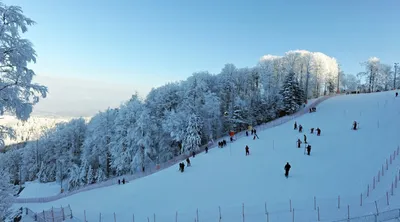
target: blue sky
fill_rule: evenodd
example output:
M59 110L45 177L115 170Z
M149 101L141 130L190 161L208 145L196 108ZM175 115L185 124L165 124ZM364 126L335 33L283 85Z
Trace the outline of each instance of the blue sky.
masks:
M217 74L226 63L232 63L239 67L254 66L262 55L266 54L283 55L287 50L302 49L322 52L337 59L342 65L345 72L355 74L363 69L358 64L372 56L379 57L385 63L399 62L400 0L379 0L273 0L253 1L213 0L191 1L164 0L154 1L119 0L115 1L95 0L5 0L4 4L13 4L23 7L24 13L37 22L26 35L34 44L38 54L38 62L33 67L38 75L71 77L90 79L131 85L141 92L148 92L151 87L161 85L169 81L182 80L197 71L209 71Z

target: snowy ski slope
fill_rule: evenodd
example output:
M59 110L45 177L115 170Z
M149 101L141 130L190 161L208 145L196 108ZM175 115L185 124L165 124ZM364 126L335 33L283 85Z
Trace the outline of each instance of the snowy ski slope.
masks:
M352 216L367 214L374 210L371 204L372 198L382 198L392 180L387 178L394 176L398 171L400 156L393 160L381 182L376 184L375 190L369 191L370 198L365 195L367 185L371 183L371 178L376 175L389 155L398 147L400 138L400 98L394 98L394 91L379 93L337 96L325 101L317 107L317 112L307 114L295 120L304 127L303 133L293 130L293 121L271 129L257 132L260 139L254 140L250 137L240 139L222 149L211 149L208 154L202 153L191 159L192 166L186 168L184 173L179 172L177 165L147 177L136 180L124 185L118 185L81 193L51 203L14 205L27 207L38 212L52 207L70 204L76 217L92 221L114 221L114 212L117 221L133 221L133 214L136 221L153 221L155 216L157 222L170 221L194 221L198 214L199 221L216 221L220 218L219 207L221 211L222 221L243 221L243 208L246 221L266 221L266 210L270 221L292 221L292 217L299 218L295 221L317 221L314 205L319 208L320 219L325 221L347 218L347 203L352 208ZM311 156L304 155L304 145L300 150L296 146L296 139L302 139L305 133L309 142L312 146ZM292 165L289 178L285 178L283 167L287 161ZM311 127L322 129L321 137L309 133ZM358 131L351 130L352 121L358 121L361 127ZM250 146L250 156L245 156L245 145ZM338 210L338 198L339 194L342 207ZM366 207L359 207L362 198ZM385 208L381 203L379 207Z

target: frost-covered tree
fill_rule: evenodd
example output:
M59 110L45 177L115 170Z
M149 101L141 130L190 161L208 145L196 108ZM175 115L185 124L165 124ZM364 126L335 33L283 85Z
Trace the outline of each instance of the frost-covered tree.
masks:
M200 147L201 143L201 133L202 123L199 117L194 114L193 114L189 116L188 121L188 125L185 132L185 137L183 141L183 153L190 153L194 151L198 151Z
M304 96L302 90L299 86L297 79L295 77L295 73L292 72L287 75L283 84L282 89L280 94L282 95L282 111L283 111L287 114L292 114L297 111L302 103Z
M46 97L47 91L47 87L37 84L31 82L35 75L34 71L28 68L29 62L36 62L36 53L30 41L22 37L22 33L26 32L29 26L33 25L34 21L24 15L22 9L17 6L6 6L0 2L0 102L0 114L7 113L14 115L19 119L24 120L28 119L32 111L33 106L38 102L40 97ZM13 131L8 127L0 126L0 145L4 145L3 138L5 137L14 136Z
M0 221L5 221L5 219L9 212L9 208L10 208L13 202L12 187L10 183L10 178L8 172L0 168L0 216Z

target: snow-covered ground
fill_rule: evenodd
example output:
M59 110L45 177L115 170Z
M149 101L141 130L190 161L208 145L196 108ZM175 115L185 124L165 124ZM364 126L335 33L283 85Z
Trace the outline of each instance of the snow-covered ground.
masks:
M57 182L43 183L39 183L38 181L35 181L31 182L27 182L25 183L25 187L21 193L19 195L20 198L42 197L52 196L55 195L59 194L61 189L60 184L56 183Z
M198 215L200 221L216 221L221 213L222 221L243 221L243 214L246 221L271 221L292 221L293 217L298 221L317 221L318 217L323 221L347 219L348 212L353 217L376 212L376 206L381 211L400 206L390 193L390 206L386 205L386 193L399 170L400 156L396 156L385 172L374 189L370 188L366 197L367 187L389 157L398 148L400 137L400 98L394 98L394 91L380 93L338 96L325 101L317 107L317 112L305 115L295 120L305 128L303 133L293 130L294 121L268 130L257 132L260 139L254 140L250 137L240 139L222 149L211 149L208 154L202 153L191 159L192 166L186 168L184 173L179 172L177 165L147 177L136 180L124 185L120 185L84 192L49 203L14 205L27 207L37 212L56 206L70 205L76 217L90 221L98 221L101 213L102 221L114 221L114 212L117 221L132 221L134 215L136 221L156 220L160 222L167 221L194 221ZM304 155L304 143L300 149L296 148L296 139L303 139L304 133L312 147L311 156ZM283 168L287 161L292 165L289 178L284 177ZM311 127L321 128L322 132L319 137L309 131ZM354 120L360 123L360 129L356 131L350 130ZM250 156L245 156L245 145L250 146ZM377 205L373 201L378 198Z

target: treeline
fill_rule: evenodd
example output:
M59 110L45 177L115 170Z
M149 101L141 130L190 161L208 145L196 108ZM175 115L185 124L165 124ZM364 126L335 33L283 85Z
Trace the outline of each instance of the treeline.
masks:
M273 56L264 56L256 66L251 68L238 68L231 64L225 65L219 74L214 75L207 72L195 73L185 81L170 83L152 90L144 100L135 95L118 109L109 109L97 114L88 123L83 119L74 119L68 122L62 123L47 131L36 141L28 142L24 148L11 150L0 156L0 165L10 173L11 179L16 183L38 179L43 182L66 180L71 190L84 185L102 181L110 177L134 173L138 171L145 170L147 166L167 161L180 154L198 150L201 145L227 134L229 130L240 131L251 125L257 125L273 120L279 116L294 113L303 105L306 99L337 91L338 65L336 60L321 53L313 53L305 51L291 51L281 57Z

